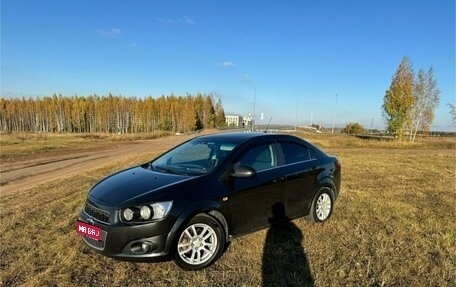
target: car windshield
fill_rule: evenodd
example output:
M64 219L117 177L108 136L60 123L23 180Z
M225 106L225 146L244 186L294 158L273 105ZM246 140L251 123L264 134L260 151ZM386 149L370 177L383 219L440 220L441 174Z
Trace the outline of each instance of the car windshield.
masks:
M152 169L156 171L168 173L191 175L205 174L213 170L220 165L220 164L234 148L236 145L235 143L217 140L203 139L194 139L170 151L153 161L151 164Z

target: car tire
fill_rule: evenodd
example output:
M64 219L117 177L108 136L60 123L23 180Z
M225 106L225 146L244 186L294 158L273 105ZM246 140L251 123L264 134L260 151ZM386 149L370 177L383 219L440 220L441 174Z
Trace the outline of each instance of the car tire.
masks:
M308 218L313 222L320 223L324 222L330 218L332 213L334 202L334 193L332 189L328 187L320 187L317 192L313 199L310 211Z
M224 250L225 242L224 230L216 219L206 214L198 214L189 221L185 226L177 235L175 246L174 262L183 269L188 270L196 270L204 268L212 264L220 257Z

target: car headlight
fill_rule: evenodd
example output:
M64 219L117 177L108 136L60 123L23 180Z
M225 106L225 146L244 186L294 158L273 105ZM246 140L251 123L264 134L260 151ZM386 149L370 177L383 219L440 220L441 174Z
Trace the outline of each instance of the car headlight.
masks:
M172 201L169 201L165 202L161 202L155 203L151 205L153 209L153 215L152 219L160 219L166 217L170 210L172 206Z
M142 206L140 209L140 215L143 220L147 220L151 218L151 208L148 206Z
M130 221L133 219L134 215L134 211L132 209L128 208L126 208L123 212L123 216L125 220Z
M168 201L166 202L158 202L146 205L130 207L123 209L120 213L121 217L121 221L126 222L148 222L148 221L161 219L167 216L172 206L172 201Z

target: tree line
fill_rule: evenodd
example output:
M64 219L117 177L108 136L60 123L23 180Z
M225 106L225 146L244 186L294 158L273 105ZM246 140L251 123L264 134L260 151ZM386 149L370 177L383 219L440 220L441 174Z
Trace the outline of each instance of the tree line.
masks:
M420 69L416 75L408 57L404 57L398 67L392 79L391 85L384 95L383 112L387 125L387 131L401 140L404 135L408 135L410 141L414 141L418 131L425 132L429 132L434 116L434 111L438 104L440 99L440 92L437 86L437 82L434 76L433 68L431 66L427 71Z
M0 128L2 132L45 132L68 133L130 133L153 132L158 130L184 133L205 128L210 128L223 126L225 122L225 116L221 100L216 101L212 95L203 94L179 96L172 95L155 98L151 96L144 98L117 96L110 94L106 96L91 95L87 97L54 95L52 97L32 98L0 98Z

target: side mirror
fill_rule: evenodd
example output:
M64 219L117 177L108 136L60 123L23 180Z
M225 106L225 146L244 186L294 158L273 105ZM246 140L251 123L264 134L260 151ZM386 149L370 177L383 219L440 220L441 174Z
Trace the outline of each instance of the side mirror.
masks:
M231 174L232 177L243 178L253 177L256 173L256 171L252 168L248 166L242 165L238 166L236 166L233 168L233 172Z

